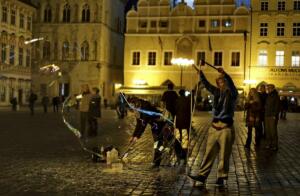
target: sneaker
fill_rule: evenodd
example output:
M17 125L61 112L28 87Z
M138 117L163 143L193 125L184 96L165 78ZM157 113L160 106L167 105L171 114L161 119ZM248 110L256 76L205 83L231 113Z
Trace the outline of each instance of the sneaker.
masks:
M202 175L193 176L189 174L188 177L194 181L201 183L201 185L204 185L206 181L206 177Z
M227 184L227 179L225 178L218 178L216 182L216 186L219 187L225 187Z
M268 145L264 147L266 148L264 149L270 149L270 146Z

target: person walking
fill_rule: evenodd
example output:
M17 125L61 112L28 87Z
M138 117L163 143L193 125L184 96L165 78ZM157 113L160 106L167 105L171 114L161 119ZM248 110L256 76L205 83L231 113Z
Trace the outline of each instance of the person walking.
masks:
M38 97L37 96L32 90L29 97L29 103L30 113L33 117L34 113L35 101L36 101Z
M88 133L87 129L88 121L89 115L88 117L89 110L89 106L91 98L91 94L90 92L89 85L87 84L85 84L81 86L81 93L82 97L81 98L79 107L80 115L80 129L81 137L82 139L86 139L86 134Z
M267 93L268 95L266 100L265 109L265 121L266 135L267 143L266 148L275 151L279 150L278 149L278 142L277 127L279 115L280 107L280 98L273 84L268 84L267 87Z
M260 120L260 111L261 105L259 96L257 91L255 88L251 88L249 92L249 94L245 104L246 114L246 125L248 128L247 140L246 141L245 148L250 148L252 139L252 129L255 128L255 145L258 146L259 146L261 137L260 133L257 128L259 126Z
M261 105L259 113L260 113L260 120L257 127L257 131L261 137L261 138L265 139L266 138L265 127L265 105L267 96L266 89L264 84L261 84L258 88L258 93L260 100Z
M167 114L166 116L173 121L174 121L174 119L176 111L175 107L177 98L178 98L178 94L174 91L174 85L172 83L168 83L168 90L164 92L162 96L161 101L163 104L163 109L164 107L166 111L164 111L168 113Z
M97 136L98 124L98 118L102 117L101 116L101 98L99 94L100 90L96 87L92 88L92 93L91 98L89 104L89 115L88 119L89 125L88 135L91 137L93 137Z
M48 96L46 95L44 96L43 96L42 100L42 104L44 111L44 113L47 113L48 109L48 106L50 101Z
M229 166L229 160L232 150L232 146L234 142L235 137L234 126L233 118L234 114L235 103L238 95L238 92L230 76L221 68L217 69L221 76L216 79L217 86L214 86L208 82L203 72L194 65L195 69L200 73L200 80L204 85L206 89L214 95L213 112L212 111L213 117L212 124L208 131L208 135L205 153L202 161L198 175L188 175L191 179L200 183L204 185L213 165L215 158L219 153L219 159L217 175L216 186L225 186L228 178Z
M175 125L177 131L179 131L175 133L177 137L178 140L180 141L182 150L178 161L181 165L187 163L187 158L189 135L190 131L191 115L191 98L185 96L185 91L184 89L180 89L179 94L179 96L176 101L175 110Z

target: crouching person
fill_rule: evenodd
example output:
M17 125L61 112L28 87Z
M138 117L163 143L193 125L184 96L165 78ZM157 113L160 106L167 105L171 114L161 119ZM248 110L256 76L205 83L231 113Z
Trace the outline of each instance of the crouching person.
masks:
M137 109L136 114L137 119L135 130L131 139L131 142L135 142L141 137L145 130L148 123L151 127L152 134L154 142L154 147L153 168L158 168L163 158L163 154L175 145L175 152L177 156L181 152L180 145L176 139L176 142L173 132L173 127L170 126L168 122L161 118L162 112L155 107L150 104L152 103L136 98L130 101L130 102L134 104Z

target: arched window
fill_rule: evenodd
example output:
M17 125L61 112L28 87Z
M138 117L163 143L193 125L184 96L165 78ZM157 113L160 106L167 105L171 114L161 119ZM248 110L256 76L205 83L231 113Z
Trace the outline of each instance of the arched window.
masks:
M52 18L52 11L50 5L47 5L44 11L44 22L49 23L51 22Z
M70 22L70 16L71 12L70 14L71 11L70 6L71 5L67 4L64 6L63 13L63 22Z
M81 60L84 60L85 61L89 59L89 45L87 41L86 41L82 43L81 48Z
M43 45L43 59L48 60L50 60L50 42L46 41L45 41Z
M63 44L62 49L62 60L67 60L65 59L69 57L69 51L70 45L69 47L69 42L65 41Z
M90 9L88 4L86 4L83 6L82 13L82 22L90 22Z

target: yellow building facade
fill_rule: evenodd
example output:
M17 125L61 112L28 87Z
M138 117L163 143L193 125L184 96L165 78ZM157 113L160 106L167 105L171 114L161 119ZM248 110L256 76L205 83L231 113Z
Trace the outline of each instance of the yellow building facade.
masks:
M36 11L35 7L31 4L24 2L26 1L12 0L0 0L0 45L1 49L0 62L0 106L10 105L10 98L17 97L19 105L25 104L29 95L31 86L31 46L25 42L32 39L32 22L33 16Z
M182 2L173 8L169 0L139 0L137 10L130 10L127 14L127 24L125 38L124 63L124 87L120 88L126 93L131 94L161 94L166 88L167 82L172 82L178 88L182 86L189 90L193 88L200 79L192 67L183 67L172 65L171 58L186 58L194 60L196 64L199 64L199 60L203 59L208 62L223 68L232 76L238 88L243 90L244 86L243 82L246 78L246 69L249 62L249 56L245 55L249 52L250 47L249 30L250 25L249 14L249 10L244 6L236 7L235 0L194 0L194 8L189 7L186 3ZM214 83L218 73L214 70L206 65L202 65L201 67L210 82Z
M99 1L95 0L69 0L65 1L57 0L52 0L48 1L40 1L34 24L34 36L44 40L34 43L34 61L33 88L41 95L47 94L51 97L58 96L66 96L80 93L80 88L82 84L88 84L92 87L96 87L100 88L101 96L109 100L113 100L115 83L123 83L123 52L124 40L123 36L124 24L124 12L125 0L103 0ZM50 64L54 64L60 67L60 71L53 74L43 74L38 70L42 67Z
M257 84L261 82L272 83L279 89L282 95L295 96L300 96L300 0L252 0L251 29L251 61L250 74L248 77L252 80L256 80Z

